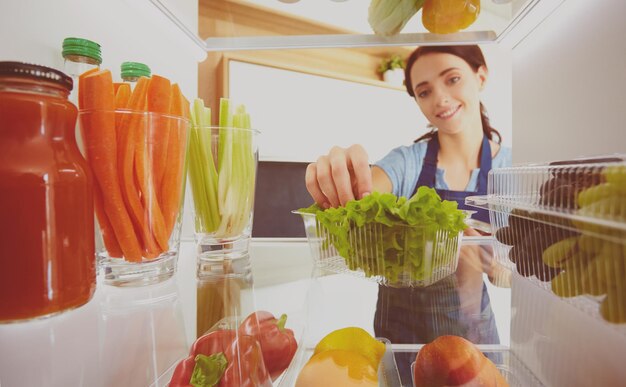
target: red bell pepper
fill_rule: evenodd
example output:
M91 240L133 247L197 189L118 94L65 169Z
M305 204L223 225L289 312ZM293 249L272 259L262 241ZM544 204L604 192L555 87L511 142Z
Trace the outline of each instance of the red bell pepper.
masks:
M265 311L258 311L249 315L242 323L239 328L240 334L253 336L260 344L265 365L272 379L275 380L289 365L294 356L297 349L297 343L295 339L293 331L285 328L287 317L284 313L278 320L269 312Z
M270 376L264 364L261 349L257 340L250 336L244 335L240 335L226 350L225 354L227 359L229 359L229 363L220 382L219 387L272 387L272 382Z
M256 340L249 336L244 336L233 330L217 330L202 336L195 341L190 350L190 356L181 361L177 366L170 381L170 387L198 387L202 386L235 387L271 387L271 380L262 360L261 348ZM225 358L226 365L222 367Z

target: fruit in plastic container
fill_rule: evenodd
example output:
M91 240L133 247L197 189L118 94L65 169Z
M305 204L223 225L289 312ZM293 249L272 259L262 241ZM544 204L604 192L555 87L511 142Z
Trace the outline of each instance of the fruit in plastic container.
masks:
M471 342L459 336L447 335L438 338L426 345L418 352L414 366L414 387L472 386L499 387L508 385L505 379L492 362Z
M357 387L378 387L378 381L377 370L372 366L367 358L355 351L339 350L328 350L313 355L300 372L296 381L295 387L323 387L328 386Z

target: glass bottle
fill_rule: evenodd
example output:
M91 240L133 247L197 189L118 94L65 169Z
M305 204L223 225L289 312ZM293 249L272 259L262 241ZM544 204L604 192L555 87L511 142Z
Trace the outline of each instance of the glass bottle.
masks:
M62 49L62 55L64 59L64 72L72 78L74 86L68 98L76 107L79 107L78 99L79 83L79 78L81 74L93 69L98 69L102 62L101 45L88 39L72 37L68 37L63 40ZM76 142L82 154L85 155L85 153L81 131L76 128L75 132ZM103 243L100 238L96 238L96 251L100 250ZM95 226L95 235L99 235L99 227L96 221Z
M68 99L78 107L78 81L81 74L91 69L98 68L102 62L101 47L98 43L82 38L69 37L64 39L62 47L62 55L64 59L64 72L72 78L74 86L73 90Z
M55 314L87 303L93 295L96 283L92 178L90 171L76 144L75 133L77 108L67 100L73 84L71 78L60 71L46 67L18 62L0 62L0 191L3 195L0 204L0 323L12 322Z
M121 66L121 77L124 82L128 82L131 86L132 89L134 85L140 77L151 77L151 72L150 68L146 65L142 63L136 62L123 62Z

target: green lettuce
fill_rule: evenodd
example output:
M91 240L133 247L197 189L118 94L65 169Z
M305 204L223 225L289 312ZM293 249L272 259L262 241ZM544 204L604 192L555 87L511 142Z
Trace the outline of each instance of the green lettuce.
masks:
M326 248L329 242L345 260L347 267L351 270L363 270L366 276L381 276L391 283L399 281L427 281L434 271L456 259L459 232L466 228L464 212L458 209L456 202L442 200L434 189L423 186L409 199L392 194L375 192L359 200L350 201L343 207L322 209L317 204L298 210L303 213L315 214L319 224L328 235Z

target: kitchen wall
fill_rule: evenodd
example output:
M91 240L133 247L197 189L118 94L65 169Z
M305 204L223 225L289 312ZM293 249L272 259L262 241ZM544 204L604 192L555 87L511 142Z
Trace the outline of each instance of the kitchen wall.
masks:
M12 60L25 61L63 69L61 50L63 38L72 36L86 38L97 42L102 46L103 68L111 69L115 79L119 80L120 66L123 61L134 61L146 63L151 67L153 73L165 76L179 83L186 96L193 97L197 95L197 63L205 58L206 53L178 29L148 0L111 0L107 1L85 0L57 0L53 1L21 0L17 1L1 1L0 6L0 34L2 41L0 48L0 60ZM190 2L171 8L187 24L197 30L197 2Z
M626 45L623 40L626 35L626 1L598 0L591 1L567 0L513 50L513 113L514 145L513 159L515 163L545 161L626 151L626 75Z
M312 74L253 64L231 61L229 72L229 96L240 103L244 103L251 114L255 126L262 132L259 138L259 153L261 160L311 162L335 145L346 147L355 143L362 144L368 152L371 163L379 160L394 147L411 144L415 138L426 132L428 123L415 102L403 89L395 89ZM492 125L501 132L505 146L512 146L511 85L511 50L493 45L484 45L483 49L489 69L489 77L481 98L488 111Z

